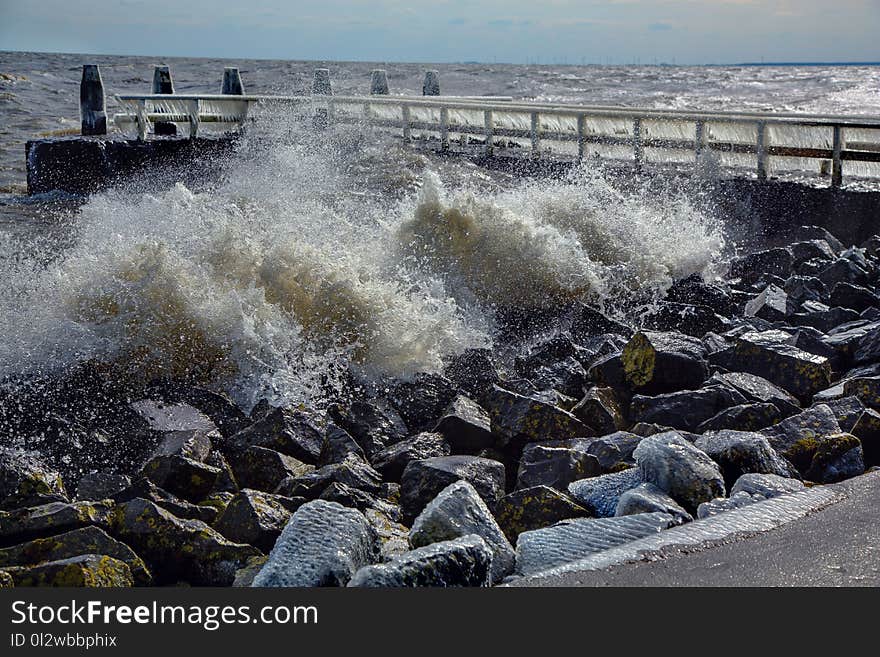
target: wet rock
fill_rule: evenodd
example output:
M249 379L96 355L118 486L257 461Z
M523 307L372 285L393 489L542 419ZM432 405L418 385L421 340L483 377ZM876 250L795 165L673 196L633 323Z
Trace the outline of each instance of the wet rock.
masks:
M653 484L668 494L690 512L695 512L700 503L725 495L724 480L717 464L704 452L683 439L677 432L672 431L645 438L635 450L634 457L645 481Z
M213 449L204 461L206 465L216 468L220 471L209 496L219 493L234 493L238 491L239 487L232 469L225 457L219 449Z
M790 234L793 240L823 240L829 245L835 255L844 250L843 244L826 229L822 227L813 225L801 226L792 230Z
M111 533L132 547L149 565L157 584L184 581L194 585L211 586L228 586L232 584L236 571L244 566L250 557L258 555L259 551L252 546L231 542L201 521L180 519L149 501L138 498L120 505L116 510Z
M831 292L829 300L831 305L852 309L858 312L862 312L868 308L880 306L880 300L875 293L867 288L846 282L836 283Z
M631 455L643 437L630 432L620 431L590 441L586 447L587 453L596 457L603 473L609 472L616 468L620 468L621 464L631 465L635 463Z
M791 324L799 326L808 326L825 333L840 325L860 319L858 313L850 309L837 307L833 308L817 301L804 301L799 312L791 314L788 320Z
M820 483L834 483L848 479L864 473L865 466L861 442L852 434L840 433L828 437L819 443L814 454L810 467L806 473L806 479Z
M144 399L131 403L130 407L144 419L152 430L165 434L177 432L201 432L207 434L217 431L217 428L208 416L204 414L198 409L186 403L171 404L151 399Z
M80 478L77 488L76 498L85 501L92 500L96 501L110 498L115 494L126 488L132 483L128 476L108 473L97 472L87 474Z
M348 432L331 422L327 428L325 440L320 454L319 463L322 466L341 462L351 453L362 460L367 461L365 453L361 447Z
M538 399L522 396L495 386L484 398L484 406L491 417L493 433L498 437L498 446L503 447L520 448L527 443L551 439L566 439L589 435L589 430L570 413Z
M871 408L880 409L880 376L868 376L864 377L856 377L844 382L843 391L843 396L855 396L866 406Z
M300 461L310 464L316 464L319 459L324 440L324 433L322 428L314 417L306 412L284 408L272 408L250 425L228 438L221 445L227 453L244 451L248 446L256 446L274 450L293 457Z
M268 492L275 491L283 480L289 477L297 478L306 475L315 470L314 466L308 465L292 457L273 450L253 445L241 452L231 456L231 465L238 484L243 488L248 488Z
M741 493L768 499L785 494L798 492L804 489L804 484L799 480L769 473L747 473L738 478L730 490L731 496Z
M622 350L621 359L625 379L642 394L657 394L697 388L709 377L706 347L699 339L675 333L647 332L637 332Z
M48 467L40 459L38 455L9 448L0 448L0 511L30 506L35 506L51 502L64 502L68 500L61 475Z
M134 580L128 565L122 561L103 555L87 554L31 566L13 567L4 570L11 577L16 587L78 587L99 588L112 587L116 588L133 586Z
M480 450L493 446L495 442L495 438L491 431L491 419L488 413L474 401L463 395L458 395L443 412L441 418L433 429L434 433L441 434L454 453L461 454L477 454Z
M334 483L341 483L372 494L378 494L381 488L382 478L371 466L350 453L342 462L326 466L301 476L287 478L281 482L275 492L281 495L289 497L304 497L308 499L314 499L320 496L328 486Z
M675 392L651 397L637 395L633 397L630 408L630 417L637 422L654 423L692 432L697 431L700 425L727 408L745 403L745 398L736 390L725 386L715 385L696 390Z
M179 518L198 520L210 525L219 515L218 509L213 505L194 504L179 498L169 492L162 489L145 477L141 477L133 482L130 486L113 495L111 499L117 503L123 503L139 498L148 500Z
M390 402L398 412L409 430L414 432L429 430L434 426L447 406L452 402L458 393L457 388L451 381L440 375L419 373L413 381L396 383L392 388L389 395Z
M224 437L229 437L246 428L252 421L226 394L196 386L173 386L163 389L163 394L169 401L179 403L186 403L196 408L207 416Z
M402 554L385 563L365 567L359 570L347 585L351 587L484 587L489 586L492 552L480 537L472 535L453 540L434 543Z
M409 530L402 524L393 520L381 511L373 508L368 508L363 511L364 515L377 534L379 541L382 560L388 560L410 550L408 534Z
M827 289L823 283L817 278L810 276L803 276L795 275L787 278L784 288L791 302L798 304L808 301L821 301L826 295Z
M554 389L567 396L578 398L582 395L589 382L589 376L581 363L575 357L569 357L559 361L539 367L530 374L530 378L536 386L542 389Z
M859 284L866 283L868 276L866 270L858 264L847 258L840 257L816 275L827 287L832 288L836 283L845 282Z
M517 541L516 552L516 573L523 575L530 575L583 559L592 554L659 532L675 524L673 517L664 513L648 513L620 517L577 519L562 521L550 527L521 533Z
M784 418L775 405L768 403L753 403L749 404L739 405L726 409L699 425L696 433L702 433L727 429L743 431L754 431L777 423Z
M592 387L572 410L572 414L585 425L600 435L609 434L621 429L627 428L628 424L621 404L614 389L612 388Z
M794 475L791 466L780 457L771 446L767 438L762 434L746 431L723 430L702 436L696 440L695 447L703 451L718 464L727 486L731 487L744 473L764 473L787 477Z
M821 402L829 407L834 414L842 431L854 434L861 438L854 430L857 423L863 412L866 410L864 404L855 396L847 396Z
M271 552L266 564L253 581L254 587L335 586L345 586L360 568L377 562L380 557L379 542L375 531L361 512L341 506L334 502L315 500L300 507L289 520Z
M687 335L699 338L710 332L721 332L725 330L728 322L725 318L719 315L711 308L706 306L660 300L654 303L652 309L642 317L642 325L646 328L655 331L677 331Z
M589 512L565 493L546 486L538 486L513 491L498 502L495 514L498 523L507 538L514 544L520 533L549 526L566 519L589 516Z
M254 545L264 552L269 552L292 514L306 500L281 497L256 490L242 489L232 499L214 524L214 529L233 542Z
M730 272L731 276L738 277L748 280L756 280L761 274L769 274L775 276L784 277L788 275L793 267L794 259L791 251L786 248L774 248L757 252L737 258L731 262Z
M368 509L377 509L394 521L400 520L401 514L399 507L380 497L338 482L333 482L321 494L320 499L336 502L344 506L364 512Z
M762 431L776 452L794 465L801 474L805 475L809 469L818 446L829 436L840 433L840 428L834 414L828 406L821 404L804 411Z
M190 502L197 502L207 496L213 489L221 473L220 469L203 463L212 450L211 434L200 430L178 431L167 434L152 457L141 470L140 474L148 478L160 487ZM216 432L214 436L220 437Z
M401 504L405 524L411 524L428 503L449 485L461 480L466 481L473 486L490 509L494 509L497 502L504 494L505 474L504 465L498 461L472 456L448 456L412 461L405 468L401 481Z
M601 474L601 467L597 458L580 449L560 447L549 447L539 444L531 444L524 449L520 463L517 477L516 488L528 488L543 485L564 491L571 482Z
M769 285L764 290L745 305L745 316L756 316L771 322L784 321L786 317L795 311L795 305L789 301L787 293L782 289L774 285Z
M793 255L793 265L796 266L810 260L824 260L830 263L837 257L836 253L832 249L827 241L823 239L812 239L793 243L788 247Z
M339 426L348 432L362 448L368 459L372 459L376 453L406 438L409 432L405 423L395 410L378 401L370 402L355 400L349 406L333 405L328 409L331 419Z
M860 440L862 447L865 466L869 468L876 465L880 465L880 413L872 409L865 409L859 416L857 420L851 428L849 432Z
M729 315L732 311L731 297L729 291L720 285L705 282L700 274L696 274L676 281L667 292L666 299L671 302L708 307L720 315Z
M601 334L613 334L628 337L632 334L632 329L624 324L609 318L599 310L583 303L577 303L573 314L570 333L575 340L582 341Z
M54 502L38 506L18 509L8 512L0 512L0 546L15 544L38 538L49 536L92 525L105 529L109 527L113 509L112 503L103 502Z
M828 387L831 382L831 367L827 358L805 352L787 343L791 336L781 331L747 332L737 338L734 346L730 349L710 355L710 361L731 371L747 372L761 377L782 388L800 400L808 400L816 393Z
M867 364L880 362L880 324L875 323L859 341L853 355L853 359L856 364Z
M567 487L570 495L593 515L597 517L610 517L614 515L620 496L625 492L639 485L645 481L640 468L631 468L621 471L581 480L574 482Z
M675 520L675 525L693 521L693 516L689 513L663 491L650 483L643 483L635 488L625 492L621 495L616 509L615 516L625 516L646 513L658 512L668 514Z
M477 398L499 381L499 376L492 360L492 352L487 349L468 349L461 354L450 359L444 370L445 376L457 386L465 394Z
M373 459L373 465L387 481L399 482L405 467L411 461L451 455L451 447L440 433L420 433L414 437L397 443L376 454Z
M259 556L251 557L244 566L237 571L232 586L234 588L246 588L251 587L256 576L265 564L268 559L264 554Z
M859 321L838 327L822 339L825 346L833 350L836 356L836 365L839 369L854 362L858 351L866 337L872 334L880 328L880 322L874 321Z
M7 568L11 566L27 566L66 559L83 555L103 555L112 557L127 564L135 584L145 586L151 584L152 576L144 563L130 547L112 538L103 530L93 525L46 538L29 541L0 550L0 568Z
M766 499L758 495L751 495L745 492L741 491L734 494L729 498L717 498L710 501L701 503L697 510L697 517L702 520L728 511L744 507Z
M458 481L444 489L424 509L414 521L409 536L410 544L416 548L443 541L474 535L480 536L492 551L491 582L496 584L513 571L515 556L513 548L498 525L495 519L475 489L465 481Z

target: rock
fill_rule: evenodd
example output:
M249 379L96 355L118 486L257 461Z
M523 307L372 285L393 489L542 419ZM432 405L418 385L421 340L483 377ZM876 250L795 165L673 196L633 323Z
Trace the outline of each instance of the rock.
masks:
M492 552L480 537L471 535L453 540L434 543L397 556L385 563L361 568L348 583L349 587L456 587L471 586L484 587L489 586Z
M406 465L411 461L450 455L451 451L450 445L440 433L421 433L412 438L396 443L376 454L373 459L373 464L386 480L399 482Z
M539 444L530 444L524 450L520 462L517 479L516 488L528 488L543 485L565 491L571 482L601 474L601 467L597 457L579 449L560 447L549 447Z
M794 259L792 252L786 248L772 248L737 258L731 262L730 276L743 278L749 280L755 280L760 274L768 274L781 277L787 276L793 267Z
M253 581L253 587L280 587L345 586L360 568L374 563L380 558L379 543L376 533L363 514L355 510L346 508L334 502L315 500L302 505L291 517L271 552L268 561Z
M817 273L817 277L828 287L832 287L836 284L842 282L847 282L859 284L863 283L867 281L867 274L866 270L848 258L841 257L836 260L827 267Z
M782 321L795 310L794 304L789 301L787 293L782 289L774 285L769 285L764 290L745 305L745 316L756 316L771 322Z
M382 512L394 521L399 521L401 514L398 506L361 490L342 483L333 482L323 491L319 499L336 502L344 506L356 509L363 512L371 508Z
M856 364L867 364L880 362L880 324L875 323L858 342L858 345L853 355L853 359Z
M811 464L818 447L828 436L840 433L840 428L834 414L828 406L821 404L804 411L762 431L776 452L794 465L801 474L805 475Z
M706 347L699 339L675 333L651 332L637 332L623 348L621 359L625 380L642 394L655 394L672 392L699 387L709 376Z
M687 335L699 338L710 332L720 332L726 329L727 320L718 314L711 308L706 306L660 300L655 302L649 312L642 316L642 327L656 331L677 331Z
M193 406L186 403L167 403L153 399L143 399L131 403L130 407L144 419L152 430L165 434L171 433L192 431L206 434L217 432L217 428L209 417Z
M366 518L377 534L380 544L381 558L386 561L410 550L409 540L408 536L409 532L405 526L393 520L380 510L368 508L363 511Z
M291 497L304 497L308 499L314 499L318 497L333 483L340 483L373 494L378 494L381 488L382 476L369 465L351 453L340 463L329 465L301 476L287 478L281 482L275 492L280 495Z
M639 468L630 468L622 471L603 475L574 482L568 486L568 491L575 500L581 504L593 515L597 517L613 517L620 497L625 492L643 483L644 479Z
M805 301L819 301L826 296L826 286L817 278L810 276L803 276L795 275L788 278L785 284L784 289L788 296L790 301L799 304Z
M449 485L461 480L466 481L473 486L491 510L504 493L505 474L504 465L498 461L472 456L449 456L432 458L410 462L404 471L401 482L401 504L405 524L410 524L421 512L427 504Z
M635 450L634 457L645 481L653 484L668 494L690 512L695 513L699 504L725 494L724 480L718 466L706 453L690 444L675 431L671 431L645 438Z
M91 500L94 501L110 498L115 494L130 486L131 480L128 476L108 473L97 472L83 475L78 484L76 496L78 500L87 501Z
M723 410L698 426L697 433L702 433L727 429L729 430L750 431L758 430L777 423L784 417L773 403L750 403L731 407Z
M684 304L692 304L707 307L721 315L729 315L732 311L731 295L725 288L720 285L705 282L700 274L695 274L674 282L667 292L666 297L668 301Z
M843 433L829 436L819 443L812 460L810 467L805 475L808 480L823 484L834 483L848 479L864 473L865 466L861 442L854 435Z
M108 556L88 554L31 566L12 567L4 570L11 577L16 587L87 587L91 588L106 587L131 587L134 583L133 577L128 565L122 561Z
M804 489L804 484L799 480L769 473L746 473L739 477L732 487L730 492L731 496L742 493L769 499L783 494L799 492Z
M728 498L717 498L710 501L701 503L697 510L697 517L701 520L732 510L753 504L766 499L758 495L751 495L743 491L733 494Z
M573 313L570 333L575 340L580 341L602 334L613 334L628 337L632 335L632 329L624 324L609 318L601 311L586 304L578 302Z
M133 482L129 487L113 495L112 500L117 503L127 502L138 498L147 499L179 518L200 520L208 524L212 524L219 514L218 510L215 505L196 505L181 499L160 488L145 477L141 477Z
M842 431L852 433L861 439L862 438L854 429L865 408L861 401L855 396L847 396L821 402L829 407L834 414ZM867 449L864 444L863 439L863 447Z
M520 448L527 443L551 439L566 439L589 435L589 430L570 413L538 399L523 396L495 386L484 398L485 407L489 413L492 421L492 429L498 438L498 447Z
M350 453L364 461L368 460L365 454L361 447L348 432L331 422L327 428L325 439L321 452L319 460L321 466L342 462Z
M231 467L222 453L219 449L213 449L205 460L206 465L217 468L220 471L211 492L210 491L209 496L221 493L234 493L238 491L239 487Z
M880 376L866 376L864 377L856 377L844 382L843 389L843 395L848 396L856 396L865 406L876 409L880 409Z
M491 431L491 420L489 414L475 402L463 395L458 395L443 412L433 431L437 434L441 434L450 447L453 453L462 454L475 454L485 448L492 447L495 442L495 438Z
M244 566L249 558L260 554L259 550L251 546L232 542L199 520L180 519L148 500L138 498L117 506L111 533L132 547L149 565L157 584L167 584L182 581L201 586L228 586L232 584L236 571Z
M399 382L392 386L389 395L389 400L400 415L409 430L415 432L429 430L435 425L443 412L453 401L458 393L456 386L449 380L438 374L419 373L415 376L413 381Z
M828 242L823 239L813 239L793 243L788 247L792 254L795 266L807 261L816 259L828 261L829 263L837 257L836 253L831 248Z
M550 527L520 533L516 548L516 573L523 575L530 575L583 559L591 555L658 532L675 524L673 517L664 513L647 513L621 517L574 519L560 522Z
M812 225L808 226L802 226L798 227L791 232L792 239L797 240L822 240L831 248L834 254L839 253L844 250L843 244L826 229L819 226Z
M827 358L808 353L786 343L792 336L780 331L747 332L737 338L734 346L727 350L710 355L711 362L731 371L747 372L761 377L782 388L802 401L811 399L812 395L828 387L831 382L831 367Z
M538 486L514 491L502 498L498 503L495 514L498 523L507 538L514 544L520 533L548 526L565 519L589 516L589 512L566 494L547 486Z
M856 354L867 336L871 335L880 328L880 321L861 321L840 326L832 330L830 334L822 338L823 344L834 352L838 370L841 366L847 366L855 361ZM874 358L869 356L868 360ZM866 352L862 352L863 357Z
M682 391L650 397L639 395L633 397L630 408L630 416L635 422L653 423L693 432L698 430L700 425L727 408L745 403L745 398L734 389L726 386L716 385L692 391Z
M312 415L302 411L280 408L271 408L268 412L247 427L223 441L222 447L229 453L243 451L251 445L274 450L308 464L316 464L319 460L325 434Z
M46 538L33 540L0 550L0 568L7 568L11 566L27 566L66 559L83 555L103 555L112 557L127 564L134 583L143 586L150 585L152 576L144 563L136 553L126 545L112 538L100 528L93 526L88 526Z
M609 434L628 427L628 423L619 400L613 388L594 387L590 389L572 410L571 413L586 426L591 428L600 435Z
M256 576L265 564L268 559L265 555L250 557L245 565L237 571L232 586L234 588L247 588L251 587Z
M93 525L104 529L108 529L113 509L112 503L103 502L54 502L34 507L21 508L10 512L0 512L0 546L19 543Z
M880 465L880 413L872 409L865 409L859 416L857 420L850 429L850 433L858 438L862 446L865 466L869 468L876 465ZM847 429L842 424L841 426L845 430Z
M644 483L635 488L623 493L618 501L615 516L625 516L637 514L658 512L667 514L675 520L675 525L693 521L693 517L667 494L652 484Z
M0 510L5 510L40 505L51 502L67 502L68 498L60 475L46 466L37 455L9 448L0 448Z
M331 406L328 410L331 419L339 426L348 432L362 448L368 459L372 459L376 453L406 438L409 432L402 418L393 409L378 401L370 402L355 400L348 406L337 404Z
M620 431L589 441L586 447L587 453L595 456L598 460L602 473L607 473L625 466L630 466L634 464L632 454L642 437L634 433L624 431Z
M306 500L302 499L286 498L266 493L258 490L242 489L234 497L214 524L214 529L233 542L254 545L264 552L269 552L292 514Z
M744 473L761 473L789 477L793 475L791 466L782 459L771 446L767 438L762 434L746 431L723 430L702 436L696 440L695 447L701 450L717 463L728 487L732 486Z
M241 487L268 492L275 491L283 480L289 477L297 478L308 474L315 470L314 466L305 464L295 458L270 449L252 445L241 452L231 456L231 464L236 480Z
M492 552L491 583L498 583L506 576L513 572L515 557L514 550L476 490L467 481L458 481L445 488L436 498L429 503L414 521L409 536L410 544L416 548L473 534L481 537Z
M858 312L862 312L868 308L880 306L880 300L874 292L864 287L845 282L839 282L834 285L829 300L832 305L852 309Z
M465 394L477 398L494 385L498 383L499 377L493 362L491 349L468 349L459 355L452 357L444 369L445 376L457 386Z
M229 437L246 428L251 422L247 415L225 394L197 386L180 386L166 392L170 401L183 402L196 408L207 416L224 437Z
M0 589L7 588L14 588L15 585L12 576L8 573L0 569Z
M794 325L811 327L825 333L842 324L859 320L858 313L849 309L837 307L832 308L822 303L815 301L804 301L801 307L801 311L791 314L787 321Z
M160 487L190 502L197 502L207 496L213 489L221 473L220 469L203 463L212 450L211 434L200 430L175 431L166 435L159 447L142 469L140 474L148 478ZM220 437L218 432L213 436Z

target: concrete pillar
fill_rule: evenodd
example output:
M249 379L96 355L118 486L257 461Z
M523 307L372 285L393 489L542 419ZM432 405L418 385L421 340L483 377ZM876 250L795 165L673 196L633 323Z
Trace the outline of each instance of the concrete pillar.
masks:
M81 127L81 135L107 135L107 121L104 89L99 67L94 64L83 65L80 93Z
M440 96L439 72L435 70L426 70L423 86L423 96Z
M174 88L170 68L164 65L162 66L155 66L152 85L152 94L174 94ZM154 125L154 134L168 136L176 136L177 132L177 128L174 123L166 122L156 122Z
M239 70L237 67L225 67L221 89L221 94L228 95L244 95L244 89Z
M315 69L312 90L312 95L332 95L332 92L329 69L323 68Z
M371 95L389 95L389 89L387 77L387 72L383 69L374 69L371 74Z

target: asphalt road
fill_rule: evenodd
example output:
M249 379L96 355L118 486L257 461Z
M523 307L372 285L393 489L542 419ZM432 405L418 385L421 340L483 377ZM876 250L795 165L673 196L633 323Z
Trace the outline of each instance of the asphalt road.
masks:
M673 549L653 557L658 559L616 566L606 570L569 573L562 575L524 580L519 585L540 586L880 586L880 472L873 472L837 485L837 489L846 494L846 498L824 509L771 531L686 553Z

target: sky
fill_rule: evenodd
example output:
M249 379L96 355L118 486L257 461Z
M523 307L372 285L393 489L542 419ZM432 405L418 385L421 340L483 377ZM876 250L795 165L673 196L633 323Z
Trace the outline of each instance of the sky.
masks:
M204 57L428 62L595 63L690 63L699 64L774 61L879 61L880 53L880 0L323 0L316 2L261 0L0 0L0 50Z

